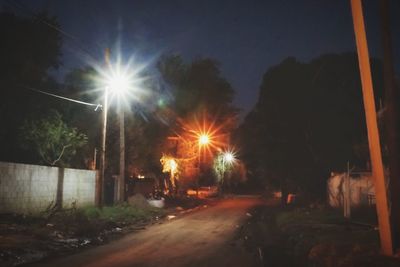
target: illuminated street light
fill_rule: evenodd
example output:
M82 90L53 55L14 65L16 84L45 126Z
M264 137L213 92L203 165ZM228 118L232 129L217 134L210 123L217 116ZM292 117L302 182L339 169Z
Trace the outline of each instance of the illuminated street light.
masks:
M199 177L201 174L201 148L204 146L208 145L210 142L210 138L207 134L203 133L198 136L198 142L199 146L198 153L198 161L199 175L196 180L196 194L198 198L199 181Z
M208 135L206 134L201 134L199 137L199 145L203 146L208 144L210 143L210 139Z
M232 152L226 151L228 152L224 152L223 156L224 162L231 164L234 162L235 158Z
M108 88L110 93L120 96L123 96L124 92L125 94L128 88L129 88L130 80L127 76L121 73L115 73L109 77L108 78L106 84L106 85Z
M222 151L224 150L220 149L218 154L214 160L214 172L216 173L217 177L218 185L218 189L221 195L223 192L223 186L225 183L227 178L229 180L231 176L231 172L232 172L237 159L236 160L235 151L233 150L228 150Z
M99 205L102 206L104 199L104 194L105 180L104 176L105 172L106 133L107 123L107 118L109 95L118 97L119 107L120 141L120 159L117 200L120 202L124 201L125 187L125 180L124 176L125 172L125 150L124 117L124 113L121 101L126 99L129 95L132 96L132 90L137 94L138 83L141 81L137 77L138 72L143 68L138 68L134 72L130 65L122 66L119 58L116 65L112 66L109 59L110 53L107 48L105 55L106 67L107 65L106 71L100 71L101 73L100 81L101 85L99 85L105 89L104 95L103 116L102 143L100 173L100 187L97 192L99 192Z

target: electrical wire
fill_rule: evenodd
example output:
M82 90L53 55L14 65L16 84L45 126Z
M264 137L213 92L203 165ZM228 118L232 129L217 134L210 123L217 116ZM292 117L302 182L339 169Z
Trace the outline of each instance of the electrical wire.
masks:
M90 103L78 100L65 97L50 93L40 90L27 86L20 86L22 87L29 90L40 93L57 98L80 104L90 106L96 106L95 110L96 112L98 108L102 108L102 106L103 105L99 104Z

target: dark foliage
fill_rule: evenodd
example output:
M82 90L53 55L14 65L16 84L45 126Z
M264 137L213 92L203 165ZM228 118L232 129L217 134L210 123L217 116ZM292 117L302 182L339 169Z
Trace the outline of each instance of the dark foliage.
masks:
M57 25L56 19L47 15L42 13L34 17L18 17L10 13L4 12L0 14L0 34L1 38L0 47L0 79L1 83L0 88L0 126L0 144L1 148L0 153L0 160L5 161L30 162L34 161L28 153L24 153L19 149L18 142L18 130L26 118L35 117L35 114L42 114L51 107L56 105L55 101L44 98L26 89L27 87L40 88L49 91L57 89L57 85L47 74L50 69L57 68L60 64L60 54L61 38L58 32L44 23L43 22L53 25Z
M210 114L217 115L222 118L224 118L236 115L238 111L232 104L234 95L234 91L230 84L221 75L218 62L212 59L206 58L197 59L189 64L185 64L180 56L176 55L164 56L159 62L158 68L163 78L169 85L172 89L174 100L172 107L178 117L185 118L192 116L195 114L200 114L205 111Z
M285 192L290 191L303 191L308 195L323 197L325 190L325 180L331 171L338 171L345 170L348 162L361 168L367 168L368 155L365 120L357 57L352 53L336 55L324 55L308 63L302 63L293 58L289 58L266 72L261 85L259 99L254 109L250 112L241 126L238 135L242 143L244 157L252 174L253 178L265 183L279 187ZM372 60L372 70L374 77L377 103L380 103L382 83L380 79L381 66L376 60Z

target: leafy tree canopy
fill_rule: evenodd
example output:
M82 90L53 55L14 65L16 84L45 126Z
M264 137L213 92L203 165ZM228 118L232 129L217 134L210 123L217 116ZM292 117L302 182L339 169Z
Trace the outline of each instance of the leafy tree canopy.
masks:
M80 134L76 128L71 128L66 125L62 119L61 115L56 111L52 110L47 117L36 120L26 120L20 130L21 131L20 135L23 147L28 151L36 153L40 158L42 163L54 166L54 165L61 166L69 166L72 158L76 153L77 149L81 147L87 143L87 136L81 133Z
M236 115L237 109L233 107L232 103L234 95L234 91L229 82L222 77L220 71L218 62L212 59L206 58L197 59L189 64L185 64L179 55L170 55L162 58L158 64L158 68L164 80L171 86L174 98L173 108L179 117L186 117L193 114L205 111L210 114L220 115L222 117Z

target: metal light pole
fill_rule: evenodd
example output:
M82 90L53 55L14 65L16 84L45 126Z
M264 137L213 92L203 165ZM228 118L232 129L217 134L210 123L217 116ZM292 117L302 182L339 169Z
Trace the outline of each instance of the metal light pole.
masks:
M219 183L219 194L222 195L223 193L223 185L225 181L226 164L226 159L225 154L220 154L220 157L222 157L222 174L221 181Z
M198 198L199 181L201 172L201 161L202 147L209 144L210 142L210 138L207 134L203 133L198 136L198 158L199 176L197 177L196 184L196 194Z
M97 206L101 207L104 205L105 191L105 164L106 142L106 134L107 124L108 102L108 98L109 90L107 86L105 88L104 96L104 100L102 112L102 124L101 147L101 152L100 169L98 186L97 191ZM110 60L109 62L110 54L110 50L107 48L105 51L105 62L106 66L110 66Z
M235 160L235 157L233 153L229 151L225 151L223 154L223 175L222 182L225 183L225 174L227 169L226 165L229 164L230 168L231 167ZM230 178L230 173L228 173L228 181ZM229 190L230 189L230 183L228 183ZM221 185L221 191L222 189L222 183Z
M198 147L198 172L199 170L198 175L196 181L196 195L198 198L199 192L199 181L201 173L201 147L199 142Z
M388 199L383 166L376 111L370 65L368 48L364 23L363 13L361 0L351 0L351 7L353 19L356 42L362 87L363 96L366 119L367 127L369 148L370 154L372 171L375 182L376 205L379 225L379 230L382 253L386 255L393 255L393 246L391 222L390 223L389 214Z

